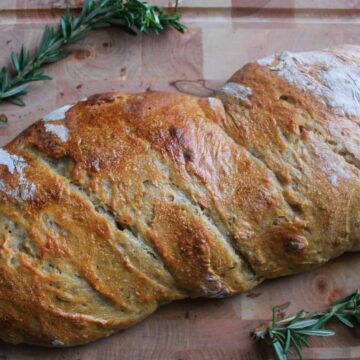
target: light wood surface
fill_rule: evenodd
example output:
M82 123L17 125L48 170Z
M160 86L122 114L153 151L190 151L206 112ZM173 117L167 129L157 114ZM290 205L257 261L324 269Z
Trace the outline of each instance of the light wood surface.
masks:
M235 71L246 63L275 52L285 50L296 51L318 49L343 43L360 44L360 0L182 0L181 7L184 15L183 20L189 27L185 35L170 31L160 36L140 36L133 38L115 29L99 30L74 47L72 55L61 62L47 67L47 72L55 80L32 85L26 101L28 107L22 108L1 104L0 113L8 116L9 126L0 130L0 146L4 145L25 128L48 112L64 104L72 103L94 93L112 90L129 91L144 91L148 90L177 91L199 95L208 95ZM320 308L360 286L360 254L348 254L313 272L267 282L248 293L222 300L203 300L183 301L165 306L143 323L97 343L73 349L51 350L25 346L15 347L0 342L0 359L67 360L246 360L263 360L273 358L265 346L254 343L249 334L259 324L270 317L272 306L281 305L284 313L291 314L303 308L313 310ZM65 0L0 0L0 65L7 63L11 50L18 50L21 44L35 45L45 24L55 24L65 4ZM350 330L332 324L338 333L337 337L313 340L311 348L304 351L305 359L360 359L360 329ZM155 2L166 7L169 0L161 0ZM72 0L71 6L79 6L82 1Z

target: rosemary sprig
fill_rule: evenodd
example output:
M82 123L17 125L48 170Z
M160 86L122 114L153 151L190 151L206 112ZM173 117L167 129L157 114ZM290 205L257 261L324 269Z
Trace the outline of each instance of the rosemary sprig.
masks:
M68 56L67 46L77 42L95 29L115 25L131 35L135 35L139 32L146 33L152 31L158 34L168 26L184 33L185 27L179 21L180 17L177 13L177 1L173 13L168 13L158 6L152 6L143 1L137 0L85 0L81 13L75 16L68 7L65 13L60 19L60 24L55 28L46 25L38 48L31 52L23 45L19 53L12 52L11 57L12 69L4 66L0 72L0 103L6 101L21 106L25 105L21 97L27 94L27 89L32 81L52 80L50 76L45 75L42 69L43 65L58 61Z
M327 330L323 328L331 319L336 319L348 327L353 328L355 322L360 323L360 290L357 291L339 300L328 307L325 311L309 314L302 310L294 316L279 320L277 318L277 308L273 308L273 317L272 321L257 328L253 334L256 340L262 339L267 340L272 343L273 348L278 360L287 360L287 354L295 351L300 359L303 360L302 350L303 346L309 347L308 340L310 336L331 336L336 333L331 330Z

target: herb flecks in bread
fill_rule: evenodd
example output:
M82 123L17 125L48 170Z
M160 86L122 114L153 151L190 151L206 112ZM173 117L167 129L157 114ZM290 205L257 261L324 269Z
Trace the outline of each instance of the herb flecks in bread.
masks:
M176 94L152 93L131 94L121 93L101 94L55 112L33 125L2 150L8 154L0 167L0 252L0 336L11 343L24 342L53 346L86 343L132 325L149 315L161 304L187 297L222 297L251 289L265 279L310 270L347 251L360 249L360 185L359 181L360 131L356 124L360 115L340 113L311 90L307 90L279 75L270 65L251 64L244 67L211 99ZM358 66L357 47L352 58L348 48L324 51L342 59L348 65ZM34 190L26 200L12 192L21 188L22 177ZM15 171L16 159L22 159L21 176ZM317 62L308 72L319 71Z

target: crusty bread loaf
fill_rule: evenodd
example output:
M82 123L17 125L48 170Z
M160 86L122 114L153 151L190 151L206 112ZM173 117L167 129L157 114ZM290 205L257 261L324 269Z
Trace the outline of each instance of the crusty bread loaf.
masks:
M222 297L251 289L263 280L311 269L347 251L360 251L360 50L354 46L324 51L295 54L285 53L245 66L212 98L201 98L176 94L156 93L131 94L115 93L96 95L75 105L62 108L44 117L0 151L0 338L13 343L24 342L49 346L67 346L89 342L134 324L149 315L161 304L187 297Z

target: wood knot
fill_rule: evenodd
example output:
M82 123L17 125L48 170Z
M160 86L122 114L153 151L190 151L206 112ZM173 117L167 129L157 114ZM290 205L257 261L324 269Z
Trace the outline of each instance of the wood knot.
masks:
M73 55L76 60L80 60L80 61L90 57L91 55L91 51L88 49L78 49L73 52Z
M325 274L319 274L314 278L313 285L316 294L323 295L331 294L333 290L333 285L331 279Z
M286 238L286 248L291 252L299 253L303 252L308 245L308 242L306 238L302 236L298 235L292 235L287 237Z

